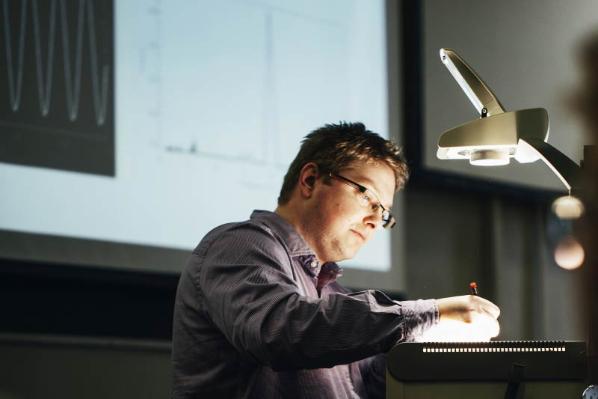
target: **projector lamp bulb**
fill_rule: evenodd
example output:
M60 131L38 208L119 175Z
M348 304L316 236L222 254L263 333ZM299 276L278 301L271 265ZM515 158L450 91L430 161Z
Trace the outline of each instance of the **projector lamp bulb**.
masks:
M509 154L508 150L500 149L485 149L481 150L475 150L471 152L470 159L470 164L477 166L497 166L508 165L510 161Z

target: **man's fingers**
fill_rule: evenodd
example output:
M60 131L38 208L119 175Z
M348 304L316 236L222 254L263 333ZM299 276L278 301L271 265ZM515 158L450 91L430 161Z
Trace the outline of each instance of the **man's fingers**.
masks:
M451 319L460 320L470 324L473 315L478 314L485 315L496 320L500 314L500 310L496 305L489 301L478 296L465 295L463 296L452 297L437 299L440 315L442 319Z
M500 312L500 308L491 302L483 298L474 295L473 299L476 303L478 305L477 310L478 312L487 314L491 317L495 319L499 318Z

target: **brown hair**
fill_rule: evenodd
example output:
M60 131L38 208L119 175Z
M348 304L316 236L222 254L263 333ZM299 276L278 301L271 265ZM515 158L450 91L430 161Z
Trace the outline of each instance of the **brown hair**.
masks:
M289 201L291 193L297 183L301 169L306 163L313 162L318 166L320 174L337 173L355 161L379 161L384 162L393 169L395 176L395 191L401 190L408 178L408 168L405 160L401 154L401 149L397 145L373 132L369 131L361 122L353 123L341 122L337 124L328 124L310 133L303 139L301 147L297 155L290 165L284 178L278 201L279 206Z

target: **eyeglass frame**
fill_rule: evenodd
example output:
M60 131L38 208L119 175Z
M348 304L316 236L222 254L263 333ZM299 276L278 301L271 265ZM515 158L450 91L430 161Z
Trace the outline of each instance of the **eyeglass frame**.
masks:
M390 211L383 206L379 198L373 191L362 185L354 181L336 173L330 173L328 175L330 178L335 179L345 184L354 188L358 189L360 193L368 195L368 194L377 201L377 206L379 206L382 211L381 219L382 221L382 227L385 229L389 229L393 228L396 224L396 220ZM384 221L384 216L383 216L386 211L388 214L388 219Z

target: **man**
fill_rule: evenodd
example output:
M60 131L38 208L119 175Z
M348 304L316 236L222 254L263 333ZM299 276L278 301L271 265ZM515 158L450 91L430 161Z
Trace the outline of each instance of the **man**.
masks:
M195 250L181 276L176 298L173 333L174 398L207 397L238 398L368 398L384 396L384 353L397 343L411 340L442 319L470 321L476 314L485 314L495 322L499 312L495 305L479 297L468 296L429 300L395 302L379 291L348 292L336 280L341 271L335 262L353 257L378 229L392 227L395 223L391 213L394 193L403 186L407 178L407 168L398 147L359 124L341 123L320 128L307 136L285 177L275 212L254 211L249 221L223 225L209 232Z

